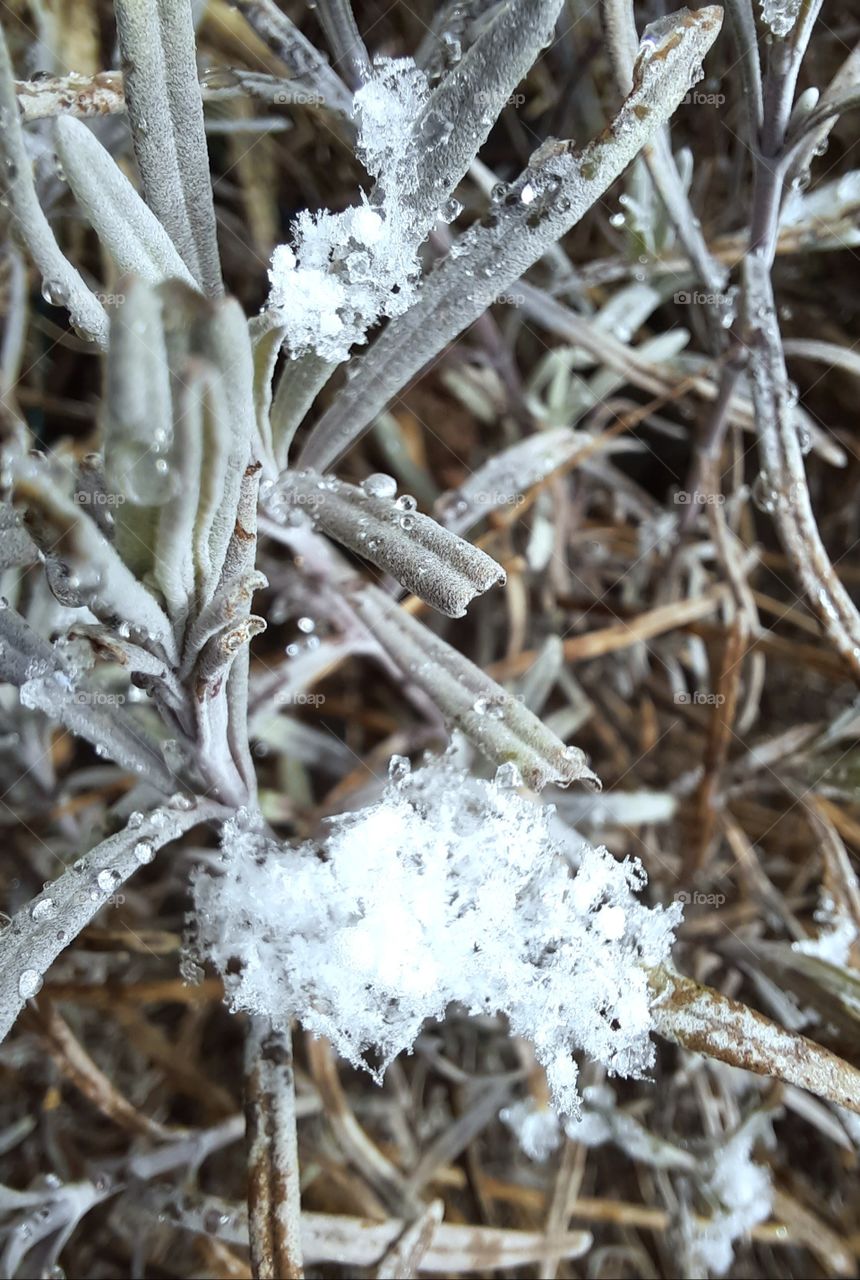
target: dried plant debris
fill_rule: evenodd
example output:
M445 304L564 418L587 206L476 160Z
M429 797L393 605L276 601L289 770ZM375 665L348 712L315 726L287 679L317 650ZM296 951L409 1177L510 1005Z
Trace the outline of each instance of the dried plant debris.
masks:
M23 1277L409 1277L421 1275L851 1277L860 1268L860 587L856 419L860 33L853 13L811 0L740 0L671 12L651 1L524 0L384 6L256 0L9 0L0 23L0 814L6 838L0 908L0 1275Z

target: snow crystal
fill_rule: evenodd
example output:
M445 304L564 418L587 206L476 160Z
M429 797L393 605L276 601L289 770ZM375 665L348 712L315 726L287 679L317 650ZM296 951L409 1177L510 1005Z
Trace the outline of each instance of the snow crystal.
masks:
M700 1190L713 1207L712 1217L705 1223L687 1218L684 1226L688 1246L694 1264L719 1276L725 1274L734 1258L734 1242L754 1226L766 1220L772 1212L773 1190L769 1169L752 1160L752 1147L760 1138L772 1143L773 1137L770 1117L756 1112L730 1136L715 1152L706 1178L700 1184Z
M410 304L419 267L416 251L421 236L410 222L411 194L417 181L412 129L430 94L426 78L411 59L379 58L372 75L355 96L358 154L376 183L373 207L363 198L362 204L338 213L302 211L291 227L292 244L275 248L269 273L271 289L268 305L275 321L286 329L285 343L293 359L312 351L333 363L345 359L354 344L364 342L369 328L383 317L399 316Z
M616 1074L641 1076L653 1063L649 993L643 968L665 960L681 910L644 907L634 895L646 879L638 862L614 860L605 850L583 846L580 866L573 876L551 833L552 806L537 805L507 785L475 779L444 758L413 772L397 767L377 804L333 819L323 844L282 845L265 833L260 819L244 813L225 825L219 865L199 872L194 882L199 947L221 972L232 1007L264 1014L283 1027L294 1017L314 1033L327 1036L357 1066L374 1051L381 1061L377 1077L397 1054L412 1047L426 1018L441 1018L452 1001L473 1014L506 1014L512 1033L530 1040L547 1076L556 1109L562 1114L577 1113L575 1050L585 1051Z
M500 1111L500 1118L515 1135L524 1154L532 1161L543 1163L561 1144L562 1132L557 1115L552 1108L541 1106L532 1098L517 1101Z
M858 939L858 930L854 919L842 910L827 892L823 892L814 917L820 927L816 937L794 942L791 948L797 952L812 956L831 964L839 966L844 966L850 963L851 953Z
M373 74L355 94L355 115L358 127L357 152L369 174L377 179L387 199L412 191L417 180L412 142L412 129L428 104L430 93L427 78L411 58L380 58L375 59Z

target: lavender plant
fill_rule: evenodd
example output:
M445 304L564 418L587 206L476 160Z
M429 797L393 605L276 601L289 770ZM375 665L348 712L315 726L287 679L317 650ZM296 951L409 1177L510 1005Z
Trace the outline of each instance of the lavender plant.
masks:
M771 276L781 231L815 217L796 203L815 150L856 94L856 58L821 99L795 91L819 4L763 4L765 67L750 0L729 4L742 64L755 171L749 242L737 293L691 206L692 161L673 152L667 124L696 83L723 21L720 8L681 9L638 30L630 3L601 6L618 103L607 126L584 144L547 136L507 182L476 157L565 17L560 0L519 0L447 11L414 57L368 52L346 0L320 0L319 17L333 65L271 0L234 4L280 72L200 72L191 0L115 0L120 73L99 81L16 82L5 37L0 37L0 178L17 271L20 245L40 275L44 301L67 312L76 349L100 355L97 448L84 456L67 440L44 451L15 413L5 439L0 669L11 797L26 810L57 793L57 741L83 740L118 797L87 832L68 814L59 823L59 868L0 932L0 1038L24 1011L96 1104L135 1124L41 989L50 968L134 876L182 836L216 834L178 886L193 902L184 943L186 978L217 973L232 1009L244 1015L250 1194L247 1218L221 1225L249 1240L255 1276L300 1275L302 1247L320 1262L339 1256L324 1225L300 1210L291 1024L323 1038L308 1049L316 1083L353 1164L367 1162L376 1206L401 1225L383 1247L379 1275L445 1269L430 1247L461 1247L421 1196L420 1163L407 1181L346 1120L327 1045L378 1078L453 1008L480 1020L500 1016L545 1076L545 1097L510 1103L502 1116L534 1160L569 1142L589 1148L611 1143L651 1169L678 1176L712 1212L702 1221L685 1200L676 1225L692 1267L724 1273L738 1238L765 1220L774 1204L770 1181L750 1159L754 1140L772 1137L767 1107L725 1116L726 1154L693 1151L649 1131L593 1073L641 1077L655 1068L654 1032L678 1047L810 1091L832 1107L860 1113L859 1071L830 1049L675 970L671 957L680 903L646 905L643 865L585 842L573 794L543 803L545 787L600 786L575 738L576 718L540 717L548 688L566 678L563 643L551 635L523 680L494 676L421 616L427 609L459 621L484 593L519 590L517 569L465 537L489 515L533 501L532 566L547 566L548 495L569 469L605 476L584 418L630 382L665 406L689 386L711 407L692 487L702 499L719 487L717 463L730 424L756 430L769 507L788 555L836 651L858 670L858 612L823 548L804 475L804 443L828 451L791 395ZM476 473L422 503L385 471L339 479L331 471L368 431L386 440L386 413L417 375L515 289L525 312L569 344L544 358L519 404L543 429L498 445ZM204 106L274 95L279 103L308 101L368 176L345 209L299 209L259 273L265 301L252 315L225 288L232 271L220 248ZM387 781L328 809L326 829L305 828L272 785L260 787L254 745L279 753L281 785L307 755L347 776L350 752L276 710L309 699L324 674L358 655L376 662L422 719L437 752L415 771L392 739ZM657 275L675 255L706 298L700 316L706 359L691 353L687 328L629 345L668 295L642 272L590 317L523 276L546 263L567 264L560 243L625 173L628 189L621 222ZM136 1157L102 1185L69 1180L45 1193L42 1229L33 1232L31 1193L8 1193L5 1267L10 1276L35 1259L47 1275L79 1219L143 1169ZM60 247L37 161L35 141L55 155L60 177L102 247L103 286ZM714 501L705 512L727 585L690 622L731 600L739 637L757 627L757 607L727 513ZM581 1254L589 1238L573 1232L557 1247L512 1240L503 1265ZM276 662L256 638L292 618L304 640ZM165 1170L183 1164L189 1135L145 1125L140 1131L165 1145ZM495 383L452 371L452 387L480 414ZM134 167L119 134L90 126L93 113L127 118ZM469 180L487 197L466 226L458 193ZM214 1127L195 1158L233 1138ZM4 349L4 374L16 364L14 333Z

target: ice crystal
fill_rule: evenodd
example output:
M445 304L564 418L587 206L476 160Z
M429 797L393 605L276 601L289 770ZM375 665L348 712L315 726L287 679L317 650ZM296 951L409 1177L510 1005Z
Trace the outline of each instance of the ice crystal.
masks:
M769 1218L772 1209L773 1191L769 1170L752 1159L752 1147L758 1139L773 1142L771 1122L766 1115L755 1113L720 1146L713 1157L707 1176L700 1185L703 1194L713 1207L713 1213L706 1223L688 1220L686 1227L687 1241L693 1263L717 1275L723 1275L731 1266L734 1256L734 1242L753 1227Z
M200 946L222 974L233 1007L265 1014L282 1026L295 1016L311 1031L328 1036L352 1063L365 1065L364 1054L378 1053L382 1069L400 1052L411 1048L426 1018L441 1018L452 1002L475 1014L505 1014L513 1033L529 1039L546 1071L558 1112L577 1112L575 1050L583 1050L617 1074L640 1076L653 1062L649 997L643 966L665 960L680 909L648 909L634 896L646 880L638 862L617 862L604 850L584 846L578 871L572 875L551 834L552 806L537 805L507 785L472 778L444 758L413 772L397 766L379 802L333 819L323 844L280 845L265 833L259 820L245 813L225 825L220 866L198 874L195 884Z
M814 914L819 929L816 937L794 942L791 948L800 953L812 956L831 964L841 966L849 964L852 950L858 940L858 930L854 919L826 892L821 895L819 905Z
M543 1163L561 1145L562 1133L557 1115L552 1108L541 1106L532 1098L519 1100L500 1111L500 1118L515 1136L523 1153L532 1161Z
M801 0L761 0L761 11L763 20L768 26L774 35L782 38L790 34L796 24L801 8Z
M292 225L292 244L275 248L269 273L271 284L269 306L278 322L286 328L286 345L292 357L312 352L331 362L345 359L351 346L364 341L369 328L382 317L400 315L410 304L419 267L416 255L417 239L409 214L416 179L412 128L429 95L426 78L410 58L396 59L377 59L373 75L355 96L355 115L358 131L357 152L376 183L373 206L367 200L340 213L303 211Z

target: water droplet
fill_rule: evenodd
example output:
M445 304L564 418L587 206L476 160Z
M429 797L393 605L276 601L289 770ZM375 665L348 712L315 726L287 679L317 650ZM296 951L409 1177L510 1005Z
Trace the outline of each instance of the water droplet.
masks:
M43 979L40 973L35 969L26 969L20 974L18 982L18 988L19 996L23 999L30 999L36 996L41 989L43 984Z
M121 878L119 874L113 869L106 868L99 872L96 878L96 882L99 889L104 893L109 893L113 891L120 882Z
M439 213L442 220L448 224L452 223L459 215L462 211L464 206L460 201L451 196L441 207Z
M395 506L401 511L408 512L414 512L417 508L417 501L412 495L404 494L396 500Z
M397 490L397 483L393 476L383 473L373 473L363 481L361 487L366 494L373 497L393 498Z
M497 787L501 789L510 789L517 788L523 785L523 780L519 768L512 762L506 762L498 766L496 771L494 780Z
M53 901L50 897L46 897L39 900L33 904L30 910L31 919L35 922L49 921L56 915L56 909Z
M312 618L305 616L298 618L297 624L298 630L305 634L309 634L315 631L316 626L315 622Z
M453 131L453 122L436 111L432 109L427 115L421 125L420 130L423 140L427 143L434 146L443 145L448 141Z
M408 758L402 755L393 755L390 760L388 769L389 779L395 783L401 781L411 773L411 763Z
M757 507L766 514L771 514L777 510L779 505L779 495L777 491L769 482L764 472L760 472L752 485L752 499Z
M155 858L155 850L153 845L148 841L140 841L135 845L134 852L135 859L142 865L150 864Z
M149 506L162 506L171 500L178 491L180 480L176 472L172 471L166 459L159 456L155 446L148 442L128 440L115 448L113 469L118 478L120 490L127 499L136 505Z
M66 304L67 300L67 296L65 290L60 282L53 280L44 280L42 288L42 295L45 301L54 306L62 306Z

